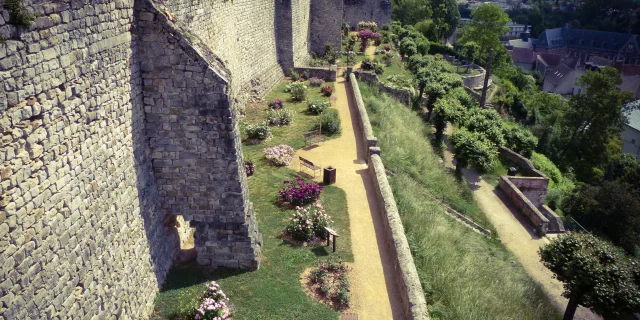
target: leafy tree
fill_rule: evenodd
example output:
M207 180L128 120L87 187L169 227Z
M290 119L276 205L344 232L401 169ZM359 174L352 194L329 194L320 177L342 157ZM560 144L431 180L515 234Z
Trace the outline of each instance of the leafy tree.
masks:
M577 81L577 85L586 88L582 94L575 95L570 98L569 108L563 116L560 122L561 129L557 141L560 159L565 166L572 166L576 169L576 173L591 180L594 176L593 168L597 168L608 161L611 155L606 152L602 147L615 142L622 130L626 120L623 108L624 104L632 100L631 92L621 91L617 86L623 82L616 68L606 67L599 72L593 72L589 71Z
M417 47L415 43L412 38L406 37L401 40L399 48L400 53L403 58L407 57L411 57L417 53Z
M461 121L461 125L465 127L467 130L475 132L484 136L490 141L497 146L501 146L505 145L504 132L504 127L502 119L498 113L495 110L474 108L470 110Z
M450 91L457 87L462 87L463 83L461 76L457 74L443 72L433 73L432 76L431 81L426 85L425 89L428 95L427 107L428 111L427 119L430 119L433 110L433 106L436 101Z
M519 125L514 124L505 128L504 132L505 142L505 146L519 153L528 158L531 156L537 145L538 140L531 132L531 131Z
M393 0L392 4L393 6L392 16L393 20L399 21L405 25L411 25L415 24L420 21L427 19L431 14L430 10L431 10L429 1L421 0Z
M490 49L499 50L503 46L500 41L500 37L509 29L507 24L510 20L508 15L495 3L484 3L471 13L472 20L466 25L464 30L460 39L461 43L476 42L479 46L479 53L487 56Z
M416 43L417 53L423 55L427 55L430 47L430 44L428 40L426 39L419 39Z
M604 180L613 181L617 181L628 184L636 189L640 189L640 161L633 155L626 153L622 153L609 162L605 168L604 176Z
M334 44L329 42L326 42L324 48L324 59L326 59L327 60L329 64L335 64L339 56L338 51Z
M542 263L553 272L558 279L564 283L564 290L563 294L569 301L564 317L565 320L573 319L577 306L582 305L591 309L602 315L611 316L618 318L624 312L638 311L640 307L640 266L637 260L630 259L619 250L610 244L590 234L580 233L566 233L539 250Z
M497 163L497 147L489 140L485 138L482 134L471 132L463 128L460 128L453 133L450 138L452 145L456 162L456 174L460 176L462 168L472 165L480 170L487 171L491 170Z
M434 126L436 130L434 136L436 142L442 141L444 131L447 122L458 123L465 115L467 110L454 95L448 94L442 98L437 100L434 105Z
M438 31L436 26L433 20L429 19L425 20L423 20L415 24L414 29L419 32L425 37L431 41L437 41L438 39Z
M460 21L460 14L455 0L431 0L431 10L433 13L432 17L437 27L438 40L447 38L451 36L457 27Z
M480 48L478 44L474 41L469 41L463 44L463 50L464 54L467 58L469 60L468 62L467 73L469 70L469 68L472 63L474 63L476 54L479 52Z

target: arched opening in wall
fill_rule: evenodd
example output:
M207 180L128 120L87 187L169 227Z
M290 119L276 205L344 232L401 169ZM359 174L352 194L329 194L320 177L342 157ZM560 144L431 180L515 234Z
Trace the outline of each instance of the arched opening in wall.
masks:
M174 264L186 264L195 261L197 257L197 253L195 247L195 233L196 229L191 227L189 221L185 221L184 217L181 215L167 214L165 217L165 225L169 228L171 233L177 233L179 240L179 251L176 257Z

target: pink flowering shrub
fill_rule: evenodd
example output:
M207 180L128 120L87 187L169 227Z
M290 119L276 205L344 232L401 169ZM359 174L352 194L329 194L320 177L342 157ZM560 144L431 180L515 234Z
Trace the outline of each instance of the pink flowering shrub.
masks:
M302 241L312 241L315 235L321 238L326 238L326 232L324 228L330 226L333 222L330 216L326 214L324 209L320 202L317 202L316 204L304 207L296 207L296 213L294 213L288 226L287 227L287 233L297 240Z
M325 81L322 79L315 77L310 79L309 78L310 86L313 87L319 87L323 85Z
M282 144L284 145L280 145L264 149L265 157L274 164L278 166L285 166L289 164L293 160L294 154L294 149L290 146Z
M301 178L298 177L294 180L284 181L284 187L279 192L279 199L283 202L287 202L294 206L299 206L311 203L318 199L323 188L316 182L306 182Z
M387 44L387 46L386 44L384 48L385 50L385 51L389 52L391 50L391 46Z
M377 40L380 38L380 34L372 31L368 30L365 29L358 32L358 37L361 41L361 45L360 49L363 53L369 45L369 40Z
M229 319L230 312L229 301L227 297L216 282L212 281L203 295L201 304L195 311L193 318L195 320L220 320Z
M250 160L245 160L244 168L247 176L252 176L254 173L256 169L256 165Z

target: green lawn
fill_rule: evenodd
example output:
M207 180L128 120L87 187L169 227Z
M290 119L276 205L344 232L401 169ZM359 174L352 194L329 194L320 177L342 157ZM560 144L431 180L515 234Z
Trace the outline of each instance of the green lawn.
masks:
M480 74L480 72L476 70L471 68L467 68L463 66L458 66L451 63L447 63L448 69L448 71L452 73L456 73L464 77L467 76L472 76Z
M479 215L484 215L473 200L467 184L459 183L440 162L430 143L431 130L417 113L387 97L376 92L368 85L361 82L360 86L381 148L384 163L392 171L389 178L410 245L432 318L443 319L560 319L559 315L538 284L529 277L516 259L497 239L478 234L444 213L444 209L440 202L433 200L432 195L442 194L462 204Z
M304 133L311 131L314 125L320 124L320 116L309 114L307 110L308 101L318 99L331 100L327 97L322 96L319 87L310 87L307 80L307 101L291 101L290 94L284 91L289 82L284 81L264 98L264 102L257 104L248 105L245 110L246 116L240 120L243 140L246 136L244 130L245 124L254 124L265 120L265 115L269 102L276 98L280 98L286 101L284 107L296 112L293 123L291 125L279 127L271 127L273 138L269 140L256 144L251 144L244 140L243 151L245 159L251 160L258 164L262 162L264 158L263 148L283 144L287 144L291 146L296 150L305 146ZM338 134L326 137L326 140L336 138L340 134ZM329 82L325 84L334 86L334 82Z
M243 150L245 156L250 156L257 165L256 173L248 179L250 196L255 208L259 229L263 236L262 259L259 270L251 272L221 269L213 271L194 265L173 267L164 283L163 290L156 296L155 311L151 319L186 319L184 314L195 307L207 281L216 280L227 295L233 305L233 319L338 319L339 313L307 296L303 291L300 281L300 276L305 269L316 265L330 254L331 249L320 244L306 247L295 247L282 240L281 234L295 210L280 207L276 200L277 192L282 186L282 181L294 179L299 174L285 167L273 167L262 160L262 149L266 146L287 143L297 148L303 147L302 133L308 130L317 117L303 114L302 103L289 103L284 106L298 111L294 125L275 129L273 139L256 145L244 145ZM334 229L341 235L337 247L337 253L347 262L353 262L346 198L344 191L336 187L326 186L320 197L327 212L335 222ZM258 120L264 115L264 111L257 107L247 109L246 120ZM286 96L281 93L282 85L269 95L270 98ZM309 91L314 95L316 88Z

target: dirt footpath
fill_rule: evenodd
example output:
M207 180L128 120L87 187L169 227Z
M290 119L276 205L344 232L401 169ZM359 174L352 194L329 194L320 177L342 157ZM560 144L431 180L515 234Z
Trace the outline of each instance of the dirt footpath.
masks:
M488 183L473 169L462 169L463 174L473 191L474 197L496 230L500 239L506 246L515 255L529 275L536 281L541 284L545 292L551 299L553 303L561 312L565 310L568 300L562 296L563 287L561 282L553 278L553 273L543 266L537 253L540 248L549 242L554 235L546 237L538 237L525 219L510 203L502 192ZM444 154L446 167L455 169L455 162L447 138L453 132L452 127L449 123L446 130L445 142L448 144ZM574 319L594 320L602 318L583 307L579 307Z
M367 320L404 319L398 287L393 268L392 256L386 245L381 210L378 206L374 189L373 178L370 174L365 162L366 152L362 136L354 131L359 129L355 114L357 108L348 84L343 77L338 77L336 84L332 107L338 110L341 121L342 132L339 138L320 143L314 146L297 150L295 155L304 157L320 167L334 166L337 170L337 181L335 185L346 192L354 260L352 282L352 287L354 310L348 311L357 313L359 319ZM299 171L299 160L295 159L290 166ZM317 176L315 180L321 180L321 176Z

